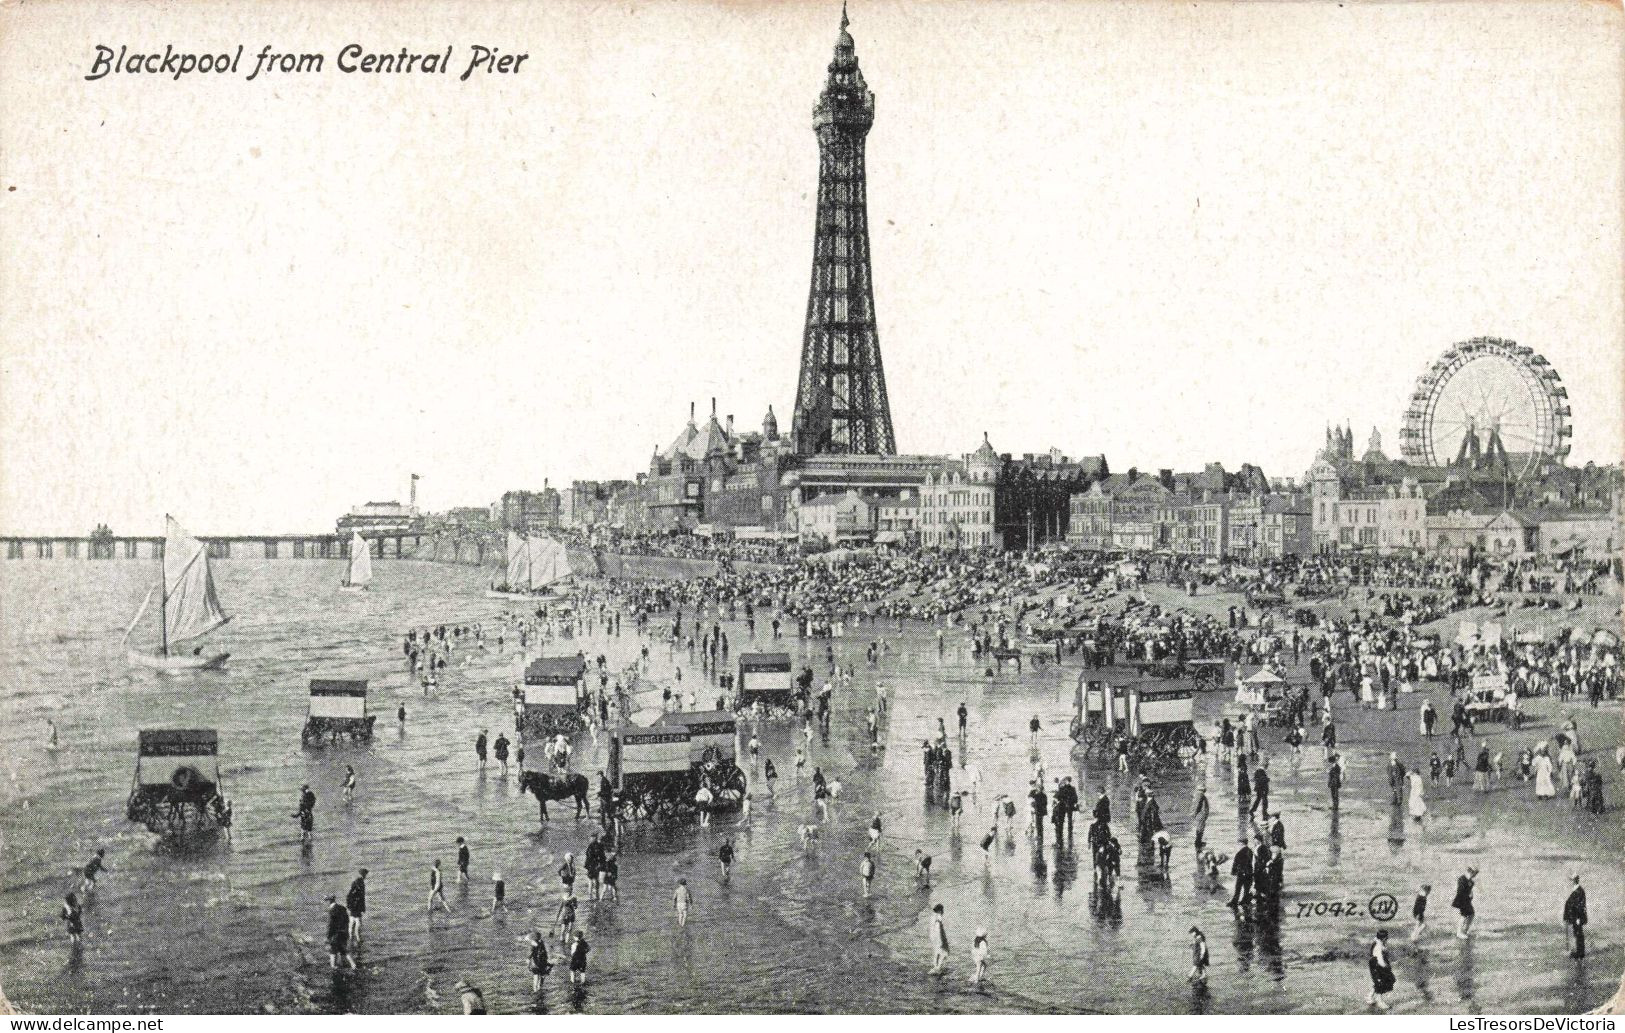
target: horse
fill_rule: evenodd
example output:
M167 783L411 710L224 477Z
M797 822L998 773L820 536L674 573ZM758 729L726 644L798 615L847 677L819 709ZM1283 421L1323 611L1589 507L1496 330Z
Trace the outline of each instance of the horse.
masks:
M573 797L576 805L576 819L590 815L588 803L589 782L585 775L573 773L560 777L541 772L527 770L520 773L519 785L522 792L528 790L538 798L541 822L549 821L547 802L564 800Z

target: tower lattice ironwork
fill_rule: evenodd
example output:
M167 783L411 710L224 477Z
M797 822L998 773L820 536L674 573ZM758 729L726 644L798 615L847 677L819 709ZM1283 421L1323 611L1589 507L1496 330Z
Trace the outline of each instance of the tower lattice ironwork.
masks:
M865 138L873 122L875 101L860 72L844 4L840 32L813 120L821 157L812 271L792 436L798 453L895 455L896 448L875 320L866 203Z

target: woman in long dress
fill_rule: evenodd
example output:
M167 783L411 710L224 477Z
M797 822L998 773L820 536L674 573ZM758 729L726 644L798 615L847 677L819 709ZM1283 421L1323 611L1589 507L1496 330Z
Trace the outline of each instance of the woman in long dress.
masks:
M1409 805L1409 811L1413 819L1420 824L1427 810L1423 792L1423 779L1420 770L1413 770L1407 776L1410 782Z
M1546 799L1554 797L1556 792L1552 777L1553 773L1553 766L1544 744L1537 751L1533 767L1535 779L1535 794L1538 799Z
M1569 741L1565 740L1559 750L1556 768L1556 785L1568 785L1573 779L1574 774L1578 767L1576 754Z

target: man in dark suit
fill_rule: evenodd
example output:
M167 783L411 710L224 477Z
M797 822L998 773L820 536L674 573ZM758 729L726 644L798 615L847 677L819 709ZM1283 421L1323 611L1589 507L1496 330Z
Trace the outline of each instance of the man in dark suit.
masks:
M1252 782L1253 800L1249 810L1249 815L1257 811L1263 820L1267 820L1269 815L1268 802L1270 783L1266 760L1262 761L1254 773Z
M1232 861L1231 873L1235 881L1232 897L1228 903L1233 908L1251 896L1254 870L1253 851L1244 839L1239 843Z
M1585 888L1581 884L1580 875L1576 872L1572 877L1572 889L1565 903L1563 911L1563 920L1570 942L1570 958L1581 958L1585 957L1585 937L1584 928L1588 920Z
M1273 855L1273 850L1265 838L1259 834L1253 849L1253 887L1255 896L1261 899L1270 895L1269 877Z
M1052 811L1056 837L1058 843L1062 834L1062 826L1064 822L1067 838L1071 837L1073 829L1073 813L1079 809L1078 795L1072 783L1071 776L1063 777L1053 796Z

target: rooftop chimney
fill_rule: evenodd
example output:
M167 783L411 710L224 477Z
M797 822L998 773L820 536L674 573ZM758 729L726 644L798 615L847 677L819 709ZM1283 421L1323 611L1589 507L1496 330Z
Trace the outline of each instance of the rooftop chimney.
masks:
M726 417L726 421L725 432L727 437L732 438L733 436L734 422L734 415L729 413Z

